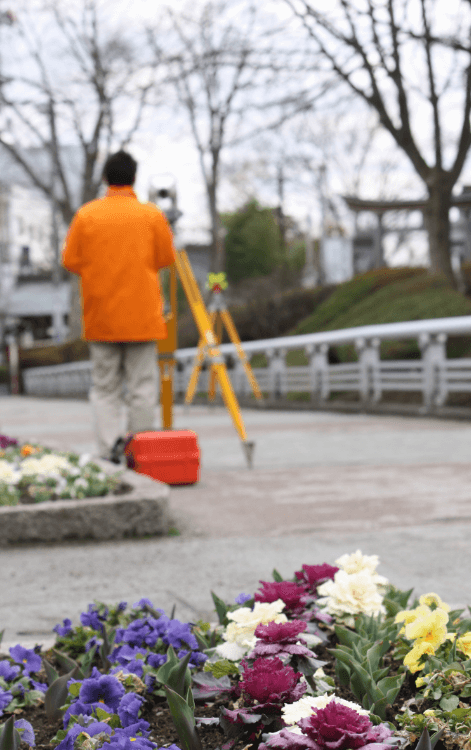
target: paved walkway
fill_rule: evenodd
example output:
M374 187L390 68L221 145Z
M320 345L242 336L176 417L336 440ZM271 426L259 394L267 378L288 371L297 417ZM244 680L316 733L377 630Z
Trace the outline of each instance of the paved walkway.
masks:
M241 445L228 413L221 407L174 407L174 428L192 428L198 435L201 452L201 476L198 485L171 489L171 513L182 536L134 541L19 547L0 550L0 630L5 629L5 641L47 641L52 625L68 616L75 620L93 598L113 602L124 598L132 603L144 595L168 611L175 601L177 618L213 617L210 589L231 601L240 591L254 592L260 580L270 580L274 566L288 577L304 563L332 562L342 553L357 550L381 556L380 572L401 588L415 587L417 595L434 590L453 606L471 605L471 544L471 423L427 418L248 409L242 411L249 439L256 441L253 470L247 469ZM0 433L65 449L94 453L94 442L89 404L84 401L0 396Z

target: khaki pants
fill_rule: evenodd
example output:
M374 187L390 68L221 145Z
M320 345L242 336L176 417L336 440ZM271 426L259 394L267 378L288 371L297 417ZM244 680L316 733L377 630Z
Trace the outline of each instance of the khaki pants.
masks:
M92 384L89 395L93 411L95 431L100 456L109 459L111 450L117 438L128 432L139 432L153 429L154 413L158 398L158 371L156 347L155 342L89 342L92 364Z

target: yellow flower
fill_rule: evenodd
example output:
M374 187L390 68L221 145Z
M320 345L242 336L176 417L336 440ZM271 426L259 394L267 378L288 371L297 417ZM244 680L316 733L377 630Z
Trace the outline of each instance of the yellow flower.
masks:
M417 618L405 626L405 635L407 639L430 643L434 651L447 639L447 629L446 624L448 621L448 614L443 610L437 609L428 614Z
M421 687L427 684L425 679L423 677L419 677L416 681L416 687L420 688Z
M0 457L4 457L5 455L5 451L1 450L0 451Z
M425 654L434 655L434 649L431 643L424 641L415 644L411 650L404 658L404 665L410 668L411 673L415 673L423 668L419 663L420 660Z
M467 657L471 657L471 631L467 631L465 634L457 639L457 647L460 651L464 652Z
M416 608L412 610L404 610L397 613L395 619L395 623L404 622L406 625L413 622L419 617L422 617L431 614L432 610L428 606L424 605L421 605ZM403 635L405 632L405 626L399 631L398 635Z
M422 595L419 599L420 605L427 605L431 608L434 604L435 607L443 610L449 613L450 609L450 606L442 601L439 595L431 592L427 594Z

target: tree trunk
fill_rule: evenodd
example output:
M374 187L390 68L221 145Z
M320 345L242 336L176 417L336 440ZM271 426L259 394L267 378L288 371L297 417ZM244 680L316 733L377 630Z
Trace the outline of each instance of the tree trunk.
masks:
M452 186L443 174L439 174L436 179L428 184L429 199L424 212L425 223L428 234L430 261L431 271L436 272L442 272L456 289L456 283L451 263L450 232L450 226L449 213L451 201Z
M217 273L225 271L225 259L224 246L221 229L221 225L219 215L217 208L216 191L216 186L213 184L208 186L208 199L211 223L212 250L211 251L211 271Z

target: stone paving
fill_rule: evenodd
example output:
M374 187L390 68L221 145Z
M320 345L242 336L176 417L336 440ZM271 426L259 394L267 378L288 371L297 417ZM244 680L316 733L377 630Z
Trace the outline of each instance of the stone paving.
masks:
M144 595L168 611L175 602L177 618L213 617L210 589L231 601L240 591L254 592L260 580L270 580L273 567L289 577L304 563L333 562L338 555L360 548L364 553L380 555L380 572L401 588L415 587L417 594L434 590L453 606L471 605L471 464L471 423L463 421L309 411L241 410L249 439L255 440L254 468L248 470L237 433L225 408L215 406L174 407L174 429L191 428L197 433L201 451L201 473L198 485L171 488L170 509L181 536L117 542L22 546L0 550L0 627L7 642L47 642L51 627L68 615L74 619L94 598L113 602L124 598L132 603ZM59 448L94 453L94 444L90 408L87 401L0 396L0 432Z

